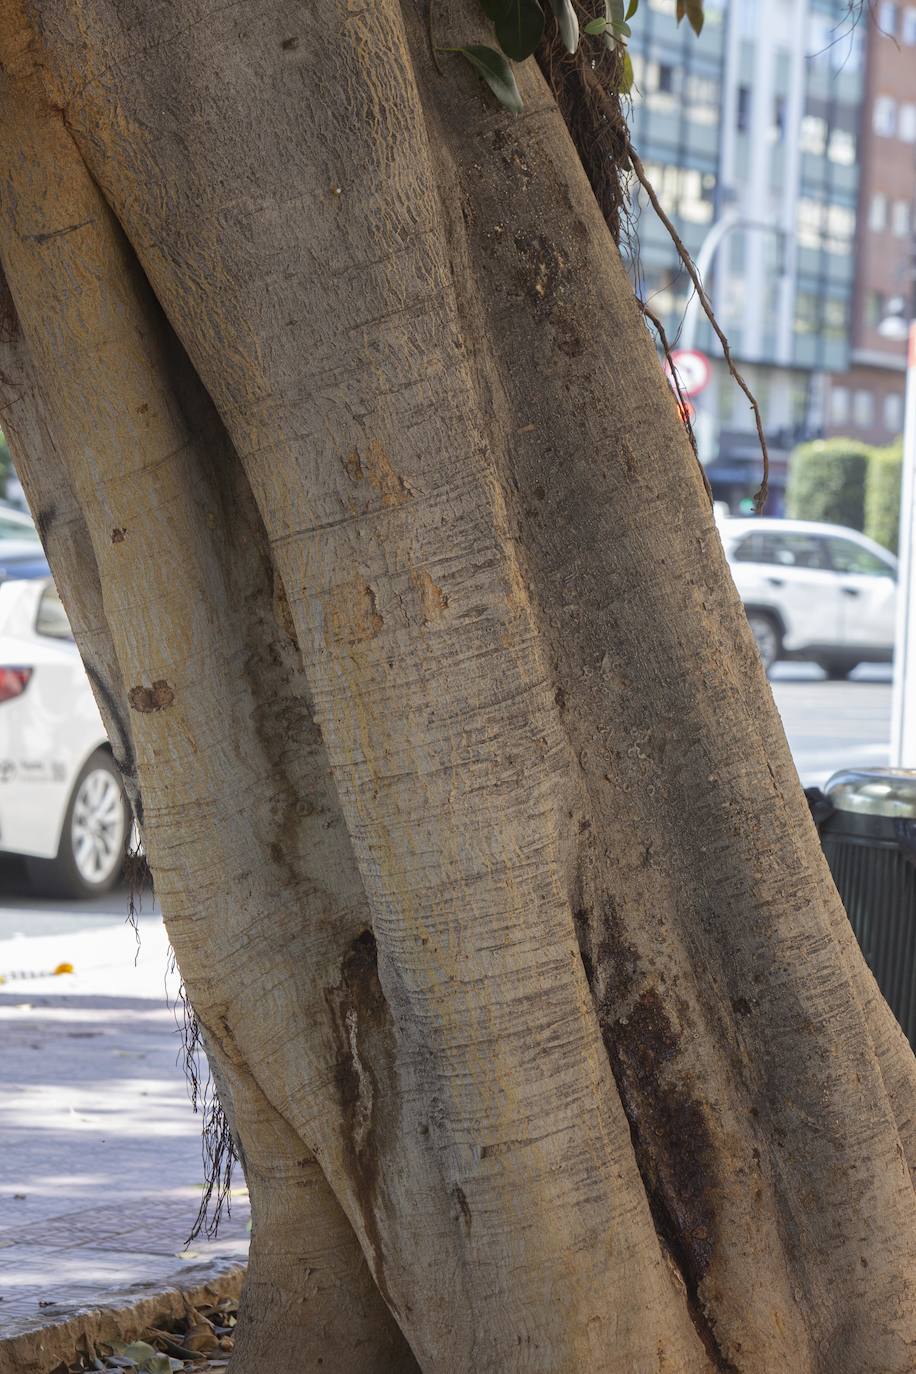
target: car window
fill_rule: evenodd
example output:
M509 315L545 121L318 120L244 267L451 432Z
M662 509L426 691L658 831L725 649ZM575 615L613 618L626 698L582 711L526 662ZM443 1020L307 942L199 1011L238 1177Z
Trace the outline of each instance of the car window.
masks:
M832 566L838 571L848 573L887 576L893 576L893 570L889 564L868 549L851 540L831 537L828 541Z
M34 540L37 544L38 540L37 532L28 520L17 520L0 514L0 539Z
M760 536L756 533L751 533L736 541L731 549L730 557L732 561L749 562L761 561Z
M786 533L771 531L757 531L746 536L732 550L732 560L773 564L784 567L811 568L823 569L828 566L823 539L819 536L802 533Z
M72 632L64 609L53 584L49 584L42 594L37 611L35 627L37 633L50 638L73 640Z

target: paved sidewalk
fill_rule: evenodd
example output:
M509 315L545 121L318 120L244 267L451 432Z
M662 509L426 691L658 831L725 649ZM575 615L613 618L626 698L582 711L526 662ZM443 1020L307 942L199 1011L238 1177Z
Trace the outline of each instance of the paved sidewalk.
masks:
M179 1060L181 1040L164 988L167 946L159 919L143 920L142 964L133 965L133 934L117 924L64 936L0 941L0 969L49 968L67 958L77 971L71 977L11 982L0 987L0 1340L60 1322L87 1308L116 1307L169 1287L190 1287L243 1262L247 1251L248 1198L238 1193L215 1241L200 1239L185 1247L202 1196L201 1119L192 1113Z

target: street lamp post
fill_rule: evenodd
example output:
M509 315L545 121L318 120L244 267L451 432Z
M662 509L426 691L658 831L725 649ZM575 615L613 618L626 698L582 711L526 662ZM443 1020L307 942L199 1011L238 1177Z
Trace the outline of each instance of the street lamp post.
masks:
M739 210L728 210L712 226L704 238L695 258L695 266L702 282L707 282L714 257L722 241L731 230L738 228L776 233L784 242L784 232L776 225L768 222L755 220L745 217ZM685 309L679 345L684 350L694 350L700 319L700 303L698 294L694 292Z
M916 768L916 589L913 585L916 568L916 299L911 304L909 323L901 313L883 321L879 331L886 337L907 337L907 349L899 547L899 561L896 640L892 702L891 766Z

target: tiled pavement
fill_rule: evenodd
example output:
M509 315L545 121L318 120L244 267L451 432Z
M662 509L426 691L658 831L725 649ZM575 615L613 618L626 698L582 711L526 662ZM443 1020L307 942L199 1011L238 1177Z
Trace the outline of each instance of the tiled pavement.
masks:
M215 1242L201 1238L185 1246L201 1197L200 1117L192 1114L178 1057L181 1044L173 1012L159 999L37 994L13 988L0 994L0 1340L64 1320L82 1309L126 1305L133 1299L169 1287L189 1287L244 1260L247 1250L248 1199L238 1194Z

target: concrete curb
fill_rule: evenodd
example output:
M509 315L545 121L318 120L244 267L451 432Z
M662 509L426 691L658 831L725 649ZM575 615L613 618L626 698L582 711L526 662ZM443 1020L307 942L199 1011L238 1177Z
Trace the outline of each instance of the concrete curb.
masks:
M214 1303L225 1297L237 1298L241 1293L246 1271L245 1266L228 1262L187 1267L182 1273L183 1284L132 1298L129 1293L151 1285L134 1285L114 1300L124 1297L124 1304L84 1309L60 1321L0 1340L0 1374L49 1374L63 1363L68 1363L93 1343L125 1343L137 1338L150 1326L161 1326L184 1315L187 1300L193 1304Z

